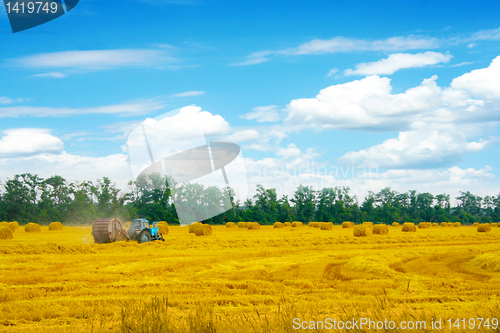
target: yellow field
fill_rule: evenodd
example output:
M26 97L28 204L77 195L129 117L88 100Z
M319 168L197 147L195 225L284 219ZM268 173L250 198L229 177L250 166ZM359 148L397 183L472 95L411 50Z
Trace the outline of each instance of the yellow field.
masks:
M433 227L403 234L400 227L389 227L389 234L353 238L353 229L334 226L332 230L304 227L278 229L265 225L258 230L214 226L212 236L199 237L188 233L188 228L171 226L165 242L93 244L90 227L64 227L63 231L48 231L48 227L42 227L42 233L25 233L22 227L16 230L13 239L0 241L0 332L149 332L148 328L162 323L144 323L155 307L159 313L154 314L170 326L162 331L209 332L297 332L292 327L292 318L319 321L327 317L346 320L363 317L398 320L443 318L500 317L500 228L494 227L488 233L478 233L475 227Z

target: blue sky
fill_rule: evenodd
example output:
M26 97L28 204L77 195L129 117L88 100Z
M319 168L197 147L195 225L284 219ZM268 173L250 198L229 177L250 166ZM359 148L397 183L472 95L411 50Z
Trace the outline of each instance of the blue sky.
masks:
M211 128L219 139L232 140L242 147L251 188L260 183L267 187L276 187L280 194L291 193L300 183L318 188L329 186L349 186L358 198L387 186L401 192L413 189L455 195L463 189L482 195L499 194L498 136L500 84L500 48L500 5L495 1L420 1L416 2L330 1L267 1L187 1L136 0L110 1L82 0L71 12L55 20L29 30L12 34L4 7L0 14L0 181L22 172L37 173L44 177L59 173L70 181L111 177L122 189L132 176L123 147L134 124L189 105L195 105L215 116L223 117L226 126Z

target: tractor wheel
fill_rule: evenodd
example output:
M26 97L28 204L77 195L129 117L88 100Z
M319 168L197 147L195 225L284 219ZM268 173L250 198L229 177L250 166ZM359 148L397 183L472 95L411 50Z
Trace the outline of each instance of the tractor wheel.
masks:
M146 230L143 230L140 234L138 238L138 242L140 243L144 243L149 242L151 241L151 237L150 233Z

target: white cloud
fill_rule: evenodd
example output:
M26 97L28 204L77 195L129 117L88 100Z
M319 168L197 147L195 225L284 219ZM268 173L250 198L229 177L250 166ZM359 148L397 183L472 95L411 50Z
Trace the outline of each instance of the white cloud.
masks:
M254 120L258 122L276 122L282 119L277 109L279 107L275 105L270 105L268 106L264 106L254 107L252 112L247 113L240 116L242 118L250 120Z
M349 69L344 71L344 75L372 75L377 74L388 75L392 74L401 69L410 68L422 67L430 65L434 65L440 63L448 63L452 57L451 55L447 55L437 52L428 51L424 53L411 54L405 53L397 53L389 55L389 57L375 62L357 64L355 70Z
M36 74L29 76L32 77L40 77L57 78L64 78L68 75L60 72L50 72L48 73Z
M452 88L465 91L474 96L486 99L495 99L500 98L500 56L497 56L487 68L474 70L454 79L451 84Z
M339 161L344 165L360 165L375 166L379 168L401 168L414 169L439 167L445 165L451 165L459 161L464 154L477 152L483 149L487 145L488 141L481 140L478 142L468 142L467 137L459 128L450 126L450 128L435 130L430 130L425 127L417 130L400 132L397 138L388 139L381 144L355 152L350 152L344 155Z
M230 135L225 138L225 141L234 142L240 142L251 141L260 139L262 135L257 131L253 129L249 129L247 130L243 130L237 131Z
M47 53L37 54L15 59L10 59L7 63L17 66L32 68L63 68L88 70L103 69L127 66L150 66L158 64L171 63L176 61L174 58L170 57L166 51L153 49L117 49L115 50L100 50L78 51L70 51Z
M334 75L338 72L338 69L336 68L331 69L327 74L326 77L330 77Z
M0 158L5 158L19 156L24 156L50 152L51 153L63 151L64 146L63 142L58 138L50 134L50 131L46 129L28 128L21 128L17 129L4 130L3 135L0 139Z
M325 40L323 39L315 39L300 45L296 47L273 51L269 50L255 52L247 56L246 60L233 65L237 66L256 65L270 60L274 56L292 56L316 54L344 53L362 51L383 51L388 52L423 49L435 48L440 46L440 42L434 38L415 36L401 36L378 40L354 39L340 36Z
M203 95L206 92L202 91L187 91L187 92L172 94L171 96L172 98L179 97L190 97Z
M130 116L135 115L147 114L164 108L163 103L155 100L143 100L139 101L135 101L113 105L83 108L63 108L41 107L20 106L12 107L6 107L0 108L0 118L25 116L42 117L56 117L85 114L110 114Z
M0 96L0 104L11 104L17 102L23 102L23 99L20 98L14 99L9 98L5 96Z

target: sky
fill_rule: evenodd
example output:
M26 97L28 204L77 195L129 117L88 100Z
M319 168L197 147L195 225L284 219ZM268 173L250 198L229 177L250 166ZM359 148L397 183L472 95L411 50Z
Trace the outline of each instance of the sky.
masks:
M483 196L500 194L499 135L500 107L500 4L496 1L344 1L265 1L131 0L111 1L81 0L72 11L48 23L13 34L4 7L0 9L0 183L20 173L30 172L45 178L57 174L72 182L110 177L123 191L134 175L126 142L131 131L144 120L156 118L169 111L185 108L196 111L191 117L202 119L213 140L233 142L240 145L248 182L249 196L253 195L257 184L276 189L279 195L291 195L299 184L320 188L347 185L360 201L370 191L377 192L386 187L399 192L414 190L435 194L446 193L454 197L464 190Z

